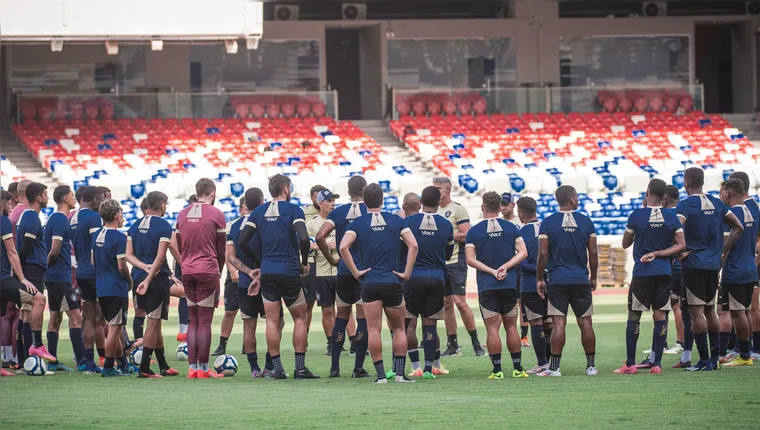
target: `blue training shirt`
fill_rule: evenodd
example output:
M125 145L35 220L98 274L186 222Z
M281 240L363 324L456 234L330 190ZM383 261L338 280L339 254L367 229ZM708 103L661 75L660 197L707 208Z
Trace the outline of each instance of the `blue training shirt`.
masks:
M406 222L418 244L418 254L413 268L411 277L422 277L435 278L443 280L445 275L446 257L446 248L454 244L453 227L447 219L435 213L419 213L406 218ZM402 252L401 268L405 265L406 252ZM403 242L401 247L406 248Z
M261 275L269 275L300 276L299 241L294 225L299 222L305 223L303 209L289 202L283 201L273 201L264 204L255 209L249 216L245 225L250 225L256 229L261 243Z
M406 220L388 212L378 212L368 213L357 218L350 224L346 232L355 236L354 246L351 247L352 256L356 259L353 249L357 249L359 263L358 268L372 268L359 280L362 285L377 283L386 283L401 284L401 280L392 272L401 270L400 258L401 250L401 235L411 231L408 226Z
M490 267L496 269L514 257L516 252L516 243L523 241L519 231L515 224L500 218L487 218L475 225L466 233L465 248L474 248L477 260ZM507 277L500 281L490 274L478 271L476 276L478 292L505 289L517 289L518 270L516 266L507 271Z
M127 239L126 235L114 229L106 228L101 228L92 236L92 253L95 263L95 270L96 288L98 297L119 297L128 298L129 288L129 283L121 274L118 267L118 260L126 257L126 251Z
M362 202L351 202L351 203L339 206L330 212L325 222L330 223L335 227L336 237L336 247L339 247L342 240L351 223L359 217L367 213L367 206ZM338 265L338 276L353 276L341 258ZM355 244L351 248L351 253L354 259L354 262L357 268L361 269L358 255L358 251Z
M69 219L64 213L58 212L54 212L48 219L44 229L45 242L48 249L52 249L53 240L60 240L61 244L60 253L52 265L47 268L44 277L44 282L52 282L71 283L71 248Z
M5 280L11 276L11 268L6 248L4 243L0 243L0 280ZM8 239L13 238L12 225L9 217L5 216L0 216L0 238L3 242Z
M748 207L744 205L730 207L730 209L737 217L744 227L744 231L734 246L730 251L723 268L721 281L725 284L741 284L756 283L758 280L758 269L755 264L756 246L756 241L758 234L758 223L760 220L755 218ZM731 230L726 224L725 228L726 234Z
M238 239L242 228L248 220L248 216L240 217L231 223L227 237L227 244L232 244L235 248L237 258L241 260L243 264L252 269L257 269L256 265L247 257L238 244ZM250 248L251 248L259 259L261 258L261 245L259 235L255 234L251 240ZM238 287L247 289L252 280L246 273L240 272L239 274Z
M35 265L47 268L47 258L48 250L45 241L43 227L38 212L27 208L18 220L16 228L16 248L19 252L23 245L25 238L30 238L34 240L33 252L27 256L25 260L20 262L23 265Z
M538 220L534 220L525 224L520 231L520 235L524 242L528 253L528 257L520 263L520 292L533 293L537 292L537 287L536 283L537 279L536 268L538 257L539 248L538 243L539 232L541 223Z
M547 266L549 277L548 281L553 285L589 285L588 255L587 248L589 239L596 236L595 226L589 217L577 211L571 212L558 212L551 215L542 222L539 231L539 239L544 238L548 239L549 245L549 258Z
M642 263L640 260L643 255L668 248L673 245L675 234L684 230L674 210L660 207L647 207L634 210L629 216L626 227L626 232L634 234L633 256L634 260L633 276L643 276L672 275L672 257L658 258L649 263Z
M684 231L686 242L686 251L692 251L682 262L683 267L716 271L720 269L723 246L723 237L725 218L730 209L720 200L710 195L699 194L690 196L679 203L676 209L677 215L683 218Z
M74 252L77 262L77 268L76 277L79 279L95 279L95 270L90 260L91 256L93 233L102 228L102 219L96 211L88 208L78 210L74 213L70 221L71 240L74 248Z
M149 265L153 263L158 253L158 249L161 242L171 243L172 227L167 221L160 217L149 215L144 217L132 224L127 233L127 240L132 242L132 245L135 256L143 263ZM132 266L131 277L136 281L141 280L147 276L147 272L136 266ZM168 263L165 259L159 272L166 275L170 274Z

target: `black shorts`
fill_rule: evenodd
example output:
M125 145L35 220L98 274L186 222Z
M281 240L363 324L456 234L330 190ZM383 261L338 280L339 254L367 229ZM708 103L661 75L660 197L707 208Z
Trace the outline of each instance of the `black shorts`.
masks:
M231 278L228 277L225 282L224 287L224 307L225 311L236 311L240 309L238 289L238 283L232 282Z
M45 271L44 267L34 264L30 264L22 266L22 270L26 279L32 283L38 290L39 292L43 293L45 290L45 285L43 280Z
M458 295L466 295L467 265L462 261L455 263L446 265L445 276L445 296Z
M359 281L355 279L352 275L337 275L336 294L336 303L338 307L345 307L350 306L359 302L362 300L362 289Z
M300 276L274 275L261 275L261 293L264 303L273 302L280 302L282 299L288 308L301 306L306 304L306 302L303 290L303 285Z
M719 302L721 303L723 311L736 311L749 310L751 307L754 287L757 284L753 282L752 283L740 284L733 284L723 283L720 288L719 297Z
M548 286L548 316L567 316L569 307L571 306L576 317L585 317L593 315L593 307L592 292L589 284L569 284L551 285Z
M336 302L336 295L337 277L333 276L327 276L323 277L316 277L314 282L316 289L316 300L319 307L333 307Z
M147 318L168 320L168 312L170 301L170 289L173 284L168 275L159 273L150 284L145 295L136 295L137 308L144 310ZM133 282L135 285L139 285L145 277Z
M70 282L45 282L48 292L48 305L50 311L55 312L74 310L80 310L79 295Z
M378 301L382 301L384 307L393 308L400 308L404 303L404 299L402 286L400 284L392 283L369 283L371 284L366 284L361 287L361 299L363 303Z
M498 290L489 290L480 292L478 297L482 318L485 320L493 317L500 316L517 317L518 313L517 300L517 289L500 289Z
M420 316L431 319L439 320L443 319L445 285L443 280L438 278L424 277L416 277L408 280L403 288L407 311L411 316L416 317Z
M659 275L655 276L633 276L628 294L628 310L640 312L651 310L669 311L672 309L670 304L671 282L671 276L667 275Z
M521 304L526 321L547 318L547 298L542 298L535 292L524 292L520 294Z
M265 318L265 311L261 292L254 296L248 296L248 288L238 288L235 293L238 298L237 301L242 319L249 319ZM226 304L226 297L225 302Z
M86 302L91 301L97 301L97 297L96 282L95 278L86 278L88 279L80 278L76 278L77 284L80 290L82 300Z
M28 292L25 287L18 279L11 277L1 280L0 281L0 311L4 316L9 302L16 304L20 308L24 308L27 304L26 308L30 310L31 306L30 302L35 295Z
M316 277L306 282L305 281L303 285L305 298L308 303L312 303L317 301L318 293L316 279Z
M98 299L102 315L108 325L127 325L129 301L127 298L112 296L98 297Z
M710 306L714 305L719 283L719 271L708 270L688 267L682 267L682 278L683 290L686 302L690 306Z
M680 300L682 296L682 272L678 271L673 271L671 275L669 284L670 290L670 296L671 300Z

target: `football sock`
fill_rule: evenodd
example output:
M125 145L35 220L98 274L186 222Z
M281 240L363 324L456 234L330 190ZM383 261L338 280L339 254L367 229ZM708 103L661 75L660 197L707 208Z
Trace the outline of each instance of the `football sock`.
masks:
M519 372L523 372L523 368L521 364L521 352L516 352L514 353L510 353L513 365L513 368Z
M331 337L332 345L332 362L331 369L339 369L340 365L340 355L342 351L345 339L346 326L348 322L347 319L341 318L336 318L333 328Z
M284 372L284 369L281 362L280 355L275 355L277 356L271 356L273 366L275 371L278 372Z
M355 365L354 368L357 369L363 368L364 361L367 354L368 343L368 339L367 322L365 318L357 318L356 345Z
M145 317L139 317L135 316L133 320L133 334L135 339L143 338L144 336L144 329Z
M199 367L197 363L190 363L189 366L190 370L195 370L195 371L199 370Z
M440 358L441 357L441 353L440 349L436 349L435 353L434 366L440 368L442 365Z
M0 347L2 358L0 359L4 362L12 361L11 360L13 355L12 352L12 347L10 346L3 346L1 347Z
M386 373L385 375L384 365L382 360L380 360L373 363L376 371L378 381L379 380L386 379Z
M330 345L331 347L332 343L331 336L326 336L326 341L327 345Z
M749 359L750 357L750 351L749 340L741 339L740 340L737 336L737 343L739 347L740 355L741 358L745 359Z
M113 369L114 367L115 362L114 358L110 357L105 357L105 361L104 366L105 369Z
M297 371L301 371L305 369L305 353L303 352L296 352L295 355L295 370Z
M412 349L408 351L409 358L412 363L413 367L413 371L421 367L420 362L419 353L418 349Z
M219 341L219 346L223 348L224 349L226 349L227 344L228 340L228 337L220 336Z
M198 361L208 363L210 354L210 350L212 335L211 325L213 318L214 308L210 307L204 307L198 306L198 326L196 334Z
M665 344L667 337L667 331L668 325L667 320L661 320L659 321L655 321L654 325L655 329L655 335L654 350L655 354L653 363L660 367Z
M247 356L248 361L252 372L261 370L259 366L258 361L257 352L252 352L254 353L248 353Z
M497 373L502 371L501 360L502 354L498 353L499 354L490 354L490 358L492 362L493 370L492 368L492 373Z
M550 370L557 371L559 370L560 366L561 359L561 355L556 355L552 354L551 356L550 354Z
M59 334L55 332L48 331L46 334L48 343L47 347L50 354L56 357L57 357L57 349L59 337Z
M106 356L105 348L96 348L97 352L99 357L101 357L105 358Z
M546 354L546 346L544 330L542 325L535 325L530 327L534 350L537 359L537 363L540 367L547 363Z
M187 331L187 327L189 319L189 310L186 298L180 298L178 306L178 312L180 329L180 333L184 333ZM184 332L182 331L183 325L185 330Z
M471 338L473 345L480 345L480 342L479 342L477 330L468 331L468 332Z
M153 353L153 348L145 347L144 345L141 362L139 364L139 371L142 373L149 373L150 369L151 357Z
M265 356L265 369L271 371L275 370L274 369L274 364L272 358L272 357L268 351Z
M425 366L424 371L431 372L435 361L438 360L438 366L440 366L440 350L436 351L437 339L438 334L435 325L423 325L423 343Z
M595 352L590 352L592 353L586 353L587 365L587 367L594 367L595 365Z
M163 370L170 368L166 360L165 353L165 349L163 346L159 348L155 348L154 350L158 364L160 369Z
M529 326L527 326L521 325L521 338L526 338L529 330Z
M82 340L82 328L70 328L69 331L70 339L77 364L82 364L84 361L84 356Z
M24 348L23 335L23 325L24 327L23 321L19 320L17 326L15 335L16 343L16 353L18 361L18 364L22 365L25 361L27 352Z
M40 330L33 330L32 333L32 338L33 346L36 348L43 346L42 335L42 331Z
M450 334L449 336L448 334L447 346L456 349L459 347L458 343L457 334Z
M32 332L30 324L26 322L24 322L23 328L24 346L24 350L28 355L28 351L30 347L34 345L33 333Z
M736 333L735 329L732 328L732 330L729 335L728 338L726 346L726 352L730 349L737 349L738 351L738 345L736 337Z
M94 349L90 348L88 349L84 349L84 354L86 366L89 368L93 368L95 366L94 357Z
M395 371L396 376L400 376L403 377L405 369L406 355L403 355L399 356L394 356L393 359L394 373Z
M718 332L709 332L708 335L709 343L710 359L714 362L718 362L719 358L721 350L720 351L721 339L721 334Z
M692 324L690 315L690 311L688 306L681 306L682 315L682 319L684 327L684 351L692 351L694 343L694 334L692 328Z
M718 355L723 356L727 354L729 341L732 335L732 332L719 332L719 338Z
M635 362L636 347L640 331L640 325L638 321L632 320L628 320L626 327L626 366L633 366Z
M188 361L192 363L197 363L197 338L198 316L198 305L188 306L189 318L189 324L187 333L188 355Z
M760 352L760 331L756 331L752 333L752 351L756 352Z
M684 351L682 354L680 361L681 362L685 363L691 361L692 350L684 350Z
M203 362L205 363L199 363L198 366L198 370L202 371L203 372L208 372L209 370L209 366L208 362Z
M546 362L548 362L551 355L551 340L552 328L548 328L547 330L545 327L544 332L545 341L546 355Z
M695 332L694 337L698 352L700 361L704 361L704 362L708 361L710 357L709 354L708 336L707 333L702 333L696 334Z

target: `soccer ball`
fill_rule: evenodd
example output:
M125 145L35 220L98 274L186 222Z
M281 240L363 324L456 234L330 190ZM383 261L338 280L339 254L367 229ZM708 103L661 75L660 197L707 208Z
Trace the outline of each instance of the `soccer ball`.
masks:
M24 363L24 369L27 375L32 376L42 376L46 373L47 369L47 363L43 360L38 357L30 356Z
M176 350L176 355L179 360L183 361L187 361L188 359L188 347L186 342L184 342L179 344Z
M218 374L221 374L225 376L234 376L238 369L238 363L235 357L229 354L225 354L216 358L214 364L214 368Z
M142 359L143 352L143 348L142 347L138 347L134 349L133 349L129 355L128 359L130 364L134 366L140 366Z

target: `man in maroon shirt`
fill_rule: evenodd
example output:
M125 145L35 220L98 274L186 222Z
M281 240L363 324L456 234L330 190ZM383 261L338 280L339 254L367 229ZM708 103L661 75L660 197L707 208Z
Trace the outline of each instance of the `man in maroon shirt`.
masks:
M176 225L178 246L181 257L182 277L189 310L189 324L187 338L190 369L188 373L188 379L220 378L224 376L209 369L209 359L211 343L211 327L214 311L218 303L220 291L220 274L225 263L226 241L226 219L223 213L213 206L215 199L216 187L213 181L207 178L202 178L195 185L198 202L188 206L179 213Z

